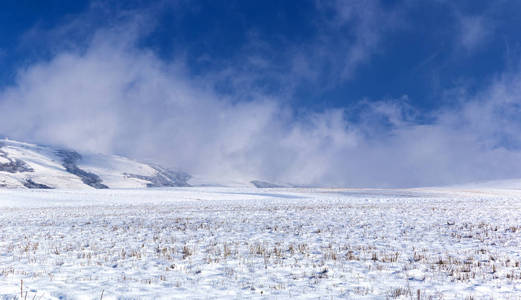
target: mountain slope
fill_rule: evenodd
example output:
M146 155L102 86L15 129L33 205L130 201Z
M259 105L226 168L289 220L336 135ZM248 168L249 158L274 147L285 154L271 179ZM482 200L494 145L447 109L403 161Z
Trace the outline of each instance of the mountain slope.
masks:
M78 189L131 188L188 186L190 175L165 169L158 166L141 163L121 156L94 154L81 154L71 150L14 141L6 139L0 140L0 187L7 188L47 188Z

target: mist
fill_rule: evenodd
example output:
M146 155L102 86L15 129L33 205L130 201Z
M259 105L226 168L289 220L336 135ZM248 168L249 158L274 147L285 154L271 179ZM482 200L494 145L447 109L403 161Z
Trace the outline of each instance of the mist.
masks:
M152 161L168 167L211 178L256 179L301 185L359 187L407 187L452 184L474 181L521 177L521 123L518 118L521 106L521 76L518 67L501 74L477 92L466 92L464 88L450 95L454 105L424 114L410 106L406 95L393 99L361 99L355 106L317 111L295 111L284 97L251 89L245 98L245 90L224 94L213 89L215 76L194 77L187 71L182 57L168 61L158 58L153 51L136 45L136 33L98 30L83 48L56 51L49 59L38 61L19 69L14 84L0 91L0 132L13 139L68 147L82 151L124 155L140 160ZM249 76L242 71L238 76Z

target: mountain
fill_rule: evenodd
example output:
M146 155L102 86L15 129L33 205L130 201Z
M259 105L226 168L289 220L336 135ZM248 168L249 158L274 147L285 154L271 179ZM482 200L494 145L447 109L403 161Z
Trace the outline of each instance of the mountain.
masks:
M255 187L260 188L281 188L286 186L276 184L269 182L258 180L253 180L249 182L255 186Z
M14 141L6 139L0 139L0 188L29 188L52 189L79 189L134 188L157 187L172 187L189 186L188 181L191 176L183 172L177 172L155 165L142 163L120 156L96 154L81 154L73 150L32 144Z

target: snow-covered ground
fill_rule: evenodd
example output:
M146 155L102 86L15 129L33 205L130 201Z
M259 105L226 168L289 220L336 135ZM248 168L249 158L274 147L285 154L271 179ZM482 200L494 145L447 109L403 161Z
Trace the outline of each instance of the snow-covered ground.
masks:
M141 190L0 190L0 298L50 299L219 298L357 298L441 299L517 298L521 293L521 191L511 189L471 188L392 190L288 189L213 188L207 187Z

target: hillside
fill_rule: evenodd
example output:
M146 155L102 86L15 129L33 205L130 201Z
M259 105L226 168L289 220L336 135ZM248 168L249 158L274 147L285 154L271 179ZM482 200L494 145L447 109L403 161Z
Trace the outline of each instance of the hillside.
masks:
M163 187L188 186L189 175L182 172L176 172L157 166L139 162L120 156L96 154L81 154L73 150L25 143L6 139L1 139L0 144L0 188L29 188L52 189L89 189Z

